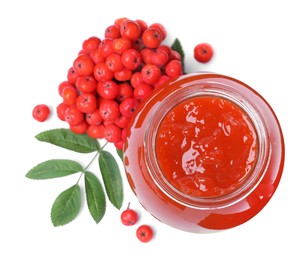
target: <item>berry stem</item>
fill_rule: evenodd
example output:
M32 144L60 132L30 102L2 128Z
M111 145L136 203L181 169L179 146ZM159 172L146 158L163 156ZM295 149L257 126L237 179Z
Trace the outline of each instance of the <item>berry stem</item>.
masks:
M107 141L104 145L103 143L103 147L102 145L101 147L94 156L91 160L83 170L82 170L80 175L77 181L77 185L78 184L81 178L85 172L90 166L97 157L104 149L105 147L108 143Z

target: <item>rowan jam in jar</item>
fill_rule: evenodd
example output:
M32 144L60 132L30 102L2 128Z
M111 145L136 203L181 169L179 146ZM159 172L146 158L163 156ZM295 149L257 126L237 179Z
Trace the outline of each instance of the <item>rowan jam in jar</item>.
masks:
M256 215L267 203L275 192L280 180L284 163L284 141L280 125L271 107L258 93L244 83L227 76L211 73L196 73L182 76L155 91L147 100L143 102L134 114L127 135L124 151L124 163L128 180L139 201L147 211L162 222L178 229L192 232L203 233L212 230L228 229L244 223Z

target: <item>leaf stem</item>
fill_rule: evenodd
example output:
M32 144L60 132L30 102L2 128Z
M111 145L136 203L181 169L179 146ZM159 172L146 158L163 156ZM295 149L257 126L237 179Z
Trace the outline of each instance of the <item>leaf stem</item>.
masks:
M94 156L91 160L83 170L82 170L80 175L77 181L77 185L78 184L81 178L85 172L90 166L96 158L101 152L102 151L103 151L105 147L108 143L107 141L104 145L103 143L103 147L102 145L101 147Z

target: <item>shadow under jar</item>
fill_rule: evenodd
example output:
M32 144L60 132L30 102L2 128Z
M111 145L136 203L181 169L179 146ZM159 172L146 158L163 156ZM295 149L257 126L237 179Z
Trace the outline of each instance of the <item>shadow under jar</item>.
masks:
M275 192L281 178L284 162L284 142L281 128L275 114L269 104L254 90L239 80L223 75L212 73L195 73L182 76L155 90L149 98L142 102L132 118L124 148L124 165L128 181L142 206L157 219L166 224L181 230L198 233L231 228L246 222L257 214L267 203Z

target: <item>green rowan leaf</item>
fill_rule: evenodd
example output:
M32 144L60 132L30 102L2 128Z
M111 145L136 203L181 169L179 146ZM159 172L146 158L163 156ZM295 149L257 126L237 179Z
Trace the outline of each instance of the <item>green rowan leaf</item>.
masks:
M73 174L79 172L83 170L83 167L77 162L71 160L59 159L52 159L41 163L32 168L26 175L27 178L41 180L61 177Z
M123 185L120 170L116 161L112 154L106 151L102 151L99 156L99 165L102 176L106 191L108 197L112 204L118 209L120 209L122 205L123 201Z
M92 216L96 223L99 223L103 217L105 213L106 209L106 201L104 191L98 178L92 173L86 170L85 175L85 186L87 205L90 212Z
M77 184L73 185L73 186L59 194L59 195L54 202L52 206L51 213L51 220L53 224L55 227L64 225L72 221L78 214L80 210L81 206L81 193L80 186Z
M80 153L89 153L100 150L100 145L98 141L97 140L90 137L86 134L78 134L74 133L69 129L60 128L58 129L54 129L45 131L40 133L35 136L36 139L43 142L47 142L60 147Z

